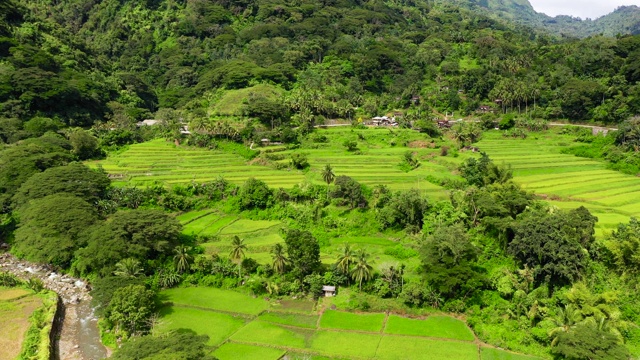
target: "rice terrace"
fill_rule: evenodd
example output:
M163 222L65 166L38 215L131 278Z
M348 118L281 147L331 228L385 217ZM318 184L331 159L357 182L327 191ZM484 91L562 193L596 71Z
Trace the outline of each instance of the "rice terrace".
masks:
M415 319L384 313L355 313L329 309L332 301L324 301L316 306L323 308L319 313L314 302L307 300L293 300L283 301L255 298L228 290L193 288L170 289L161 293L162 299L170 304L160 310L162 317L158 328L159 332L182 328L189 328L210 337L209 344L217 347L213 354L221 360L242 359L279 359L286 355L291 359L417 359L442 359L463 360L472 359L535 360L535 357L523 356L486 346L476 341L473 333L464 322L454 318L435 314Z
M640 360L640 8L631 0L583 2L570 0L562 15L547 15L539 0L0 0L0 360L517 360Z
M249 176L262 180L271 186L289 188L304 181L322 183L319 171L324 164L331 163L336 173L350 176L364 184L387 185L392 189L418 188L434 200L447 198L447 191L429 180L435 178L453 178L452 169L474 154L461 152L458 157L438 158L439 149L422 147L420 136L409 131L380 129L357 130L367 138L360 143L360 155L349 154L341 144L345 138L355 137L354 131L335 128L317 131L330 139L328 143L295 150L275 147L269 150L287 159L292 152L307 153L312 170L306 173L289 170L278 170L271 166L252 164L240 155L229 151L212 151L186 147L178 147L161 139L131 146L128 150L111 156L105 161L96 162L110 173L124 175L128 184L143 185L158 181L174 184L211 181L219 177L241 185ZM562 153L564 149L574 146L574 136L559 134L556 128L546 132L534 133L526 139L506 139L497 131L487 133L477 146L497 162L511 165L516 181L560 208L586 207L599 218L596 232L600 235L632 216L640 216L640 178L607 169L603 162ZM426 159L417 170L407 173L397 166L399 157L408 149L417 153L419 158Z
M161 318L157 331L186 328L209 336L209 345L215 347L214 355L221 359L329 359L529 359L536 358L498 349L479 341L463 321L443 314L413 313L415 319L386 312L353 312L353 297L347 288L335 298L321 298L317 304L308 300L281 300L249 296L228 290L186 287L162 291L161 295L166 304L160 311ZM408 130L334 128L316 131L317 137L327 137L319 144L309 141L292 150L278 145L251 150L235 146L206 150L184 145L179 146L161 139L134 145L101 161L90 163L122 178L114 180L116 185L130 184L143 187L156 184L183 185L224 179L241 186L250 176L266 182L269 186L287 188L324 183L319 170L327 163L334 164L334 173L349 175L365 184L383 184L394 190L418 189L433 202L447 199L449 191L438 183L460 178L456 170L467 158L478 157L477 152L452 150L453 154L442 156L442 147L448 145L447 141L424 138L421 134ZM505 139L499 131L487 132L477 146L495 161L511 168L516 182L559 209L586 206L599 219L595 235L602 236L633 216L640 216L640 209L635 205L640 196L640 178L607 169L602 161L577 157L566 152L575 144L573 135L563 135L559 129L531 133L526 139ZM282 231L287 226L283 221L257 219L227 212L223 207L178 213L177 218L184 226L183 233L198 238L205 254L215 256L233 251L233 238L242 237L249 257L262 264L270 262L274 245L284 243ZM404 263L406 280L419 281L420 260L409 240L397 233L366 233L366 227L352 235L317 234L321 247L320 260L330 267L346 243L364 248L372 255L374 269L381 272L391 264ZM408 173L398 166L398 160L409 149L421 162L421 166ZM294 153L305 153L310 165L309 170L301 171L285 166ZM358 136L358 153L344 150L343 141ZM358 215L331 213L336 218ZM519 351L535 351L524 346Z

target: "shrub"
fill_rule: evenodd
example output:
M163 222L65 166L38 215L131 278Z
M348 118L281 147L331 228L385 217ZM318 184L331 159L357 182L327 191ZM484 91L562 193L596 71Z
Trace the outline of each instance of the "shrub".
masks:
M505 114L501 120L499 124L499 128L502 130L507 130L513 128L515 125L515 115L513 114Z
M293 153L291 156L291 165L295 168L299 170L307 169L310 165L307 158L307 155L303 153Z
M343 143L343 145L347 150L348 151L352 152L357 150L357 142L354 140L345 140Z

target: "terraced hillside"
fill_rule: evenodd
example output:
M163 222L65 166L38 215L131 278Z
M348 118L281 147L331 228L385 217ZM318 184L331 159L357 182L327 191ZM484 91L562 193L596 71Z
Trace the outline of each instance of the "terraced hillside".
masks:
M125 175L125 182L136 185L144 185L156 180L170 184L212 180L220 176L239 185L249 177L261 179L273 187L291 187L304 181L323 183L320 172L324 164L331 164L336 175L348 175L365 184L371 185L384 184L393 189L419 188L433 199L446 199L446 190L427 181L428 177L455 177L452 173L463 160L476 154L460 152L458 156L441 156L438 147L452 144L440 140L432 141L421 134L407 130L333 128L317 131L316 136L325 136L325 142L304 141L299 150L271 149L277 156L275 162L288 163L292 153L299 152L306 154L312 167L306 171L276 169L273 162L269 165L251 164L241 156L228 152L176 146L163 140L157 140L131 146L127 151L109 156L106 160L94 162L94 166L101 165L110 173ZM477 146L498 163L510 164L514 170L515 180L527 189L534 191L560 208L574 208L584 205L599 218L597 233L601 235L633 216L640 216L640 178L607 169L605 163L561 153L563 149L575 145L572 136L559 134L557 129L542 133L533 133L526 139L504 138L499 131L486 132ZM403 153L411 151L420 159L421 165L413 171L405 172L399 166ZM357 141L357 151L348 152L342 144L347 140ZM211 230L231 219L221 219Z
M336 310L315 311L315 302L304 300L275 301L247 296L233 291L210 288L183 288L163 291L161 295L168 304L161 310L160 333L180 328L188 328L210 337L209 345L215 347L214 355L222 360L233 359L253 359L276 360L287 354L294 359L374 359L378 360L413 359L494 360L535 360L535 358L489 348L475 340L475 336L463 322L452 317L433 315L423 319L413 319L382 313L353 313Z
M307 172L292 170L278 170L273 166L253 164L240 156L229 152L183 147L177 147L172 143L160 139L141 144L132 145L127 151L109 156L106 160L93 162L94 166L99 164L110 173L123 175L130 184L143 185L158 180L169 184L210 181L222 176L229 181L240 184L250 176L264 181L271 186L289 188L306 179L313 182L322 183L320 172L322 167L329 162L337 175L348 175L365 184L373 185L384 184L393 189L402 189L419 188L435 197L442 198L446 196L439 187L425 181L427 175L451 176L450 170L439 164L423 161L418 169L407 173L399 167L404 152L411 150L425 161L439 152L424 135L408 130L371 129L354 131L350 128L335 129L321 130L320 134L327 134L327 142L319 143L307 142L298 150L269 149L283 158L275 162L288 163L292 152L301 152L307 154L311 167ZM353 140L358 142L358 150L349 153L343 145L344 140Z
M270 249L277 243L285 243L279 232L285 224L275 221L260 221L244 219L236 216L225 215L215 210L208 210L195 211L182 214L177 217L183 224L185 235L196 235L205 242L201 244L209 254L219 254L226 255L232 250L231 241L234 236L239 236L247 246L246 255L260 263L271 263L272 259ZM373 266L379 271L384 267L390 265L405 264L408 270L407 277L419 276L414 271L420 264L417 251L403 245L398 238L394 239L392 235L374 234L365 237L359 236L344 236L336 237L328 235L321 248L321 261L327 264L333 264L340 251L342 244L348 243L357 248L365 248L372 256Z
M630 216L640 217L640 178L607 169L606 164L602 162L561 153L562 149L573 145L572 137L551 132L534 134L524 140L503 138L499 132L488 132L477 145L483 151L487 152L494 161L512 165L515 180L525 188L545 197L553 204L561 208L575 208L581 206L587 207L594 215L598 216L597 233L601 234L616 227L618 223L627 222Z

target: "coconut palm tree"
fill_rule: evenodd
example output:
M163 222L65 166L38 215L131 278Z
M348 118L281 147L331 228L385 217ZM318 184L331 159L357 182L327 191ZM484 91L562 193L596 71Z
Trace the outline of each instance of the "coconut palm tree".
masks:
M182 273L189 270L191 264L193 260L193 256L190 253L191 249L183 245L178 245L174 250L175 255L174 256L174 264L177 272Z
M348 276L350 273L351 266L355 260L355 254L354 250L349 243L345 243L342 248L337 261L336 266L340 271Z
M288 260L285 256L285 251L283 245L278 243L279 244L275 244L271 250L273 261L273 267L276 272L280 274L284 272Z
M330 184L335 180L335 175L332 168L330 164L326 164L321 174L323 179L327 184L327 196L328 198Z
M143 273L143 269L141 266L140 262L136 259L131 258L127 258L120 261L115 265L116 269L113 274L120 277L131 278L135 278Z
M237 263L239 276L240 278L241 265L240 267L242 258L244 258L247 247L243 240L238 237L239 236L234 236L232 243L232 249L229 256L233 260Z
M360 250L357 255L354 267L351 271L351 275L354 280L358 281L359 285L359 289L361 290L362 282L371 279L373 267L368 263L369 254L364 250Z
M557 314L552 319L554 326L548 333L549 337L553 338L551 345L555 346L559 339L559 335L564 332L568 332L582 321L582 315L580 314L580 310L575 308L572 304L565 306L565 308L559 308Z

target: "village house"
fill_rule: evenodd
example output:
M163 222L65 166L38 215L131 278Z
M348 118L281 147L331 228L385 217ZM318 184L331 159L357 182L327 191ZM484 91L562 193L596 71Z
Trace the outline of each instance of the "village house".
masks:
M476 112L481 113L493 113L494 111L494 110L491 106L483 105L476 110Z
M336 292L336 287L334 286L323 286L322 291L324 292L324 296L327 297L331 297L335 296Z
M394 118L390 118L386 116L381 116L383 117L373 117L371 120L371 125L376 126L397 126L398 124L395 119L395 116Z

